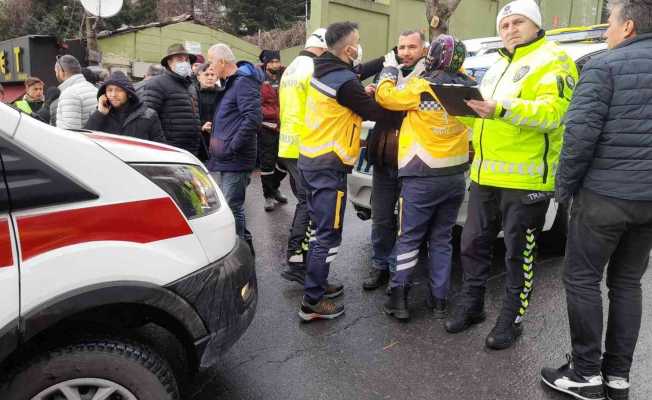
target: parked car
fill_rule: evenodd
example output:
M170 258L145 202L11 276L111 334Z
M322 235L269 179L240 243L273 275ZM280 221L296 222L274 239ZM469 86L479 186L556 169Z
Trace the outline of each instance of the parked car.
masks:
M42 123L0 103L0 286L0 399L105 399L172 400L184 398L179 386L199 368L212 365L243 334L254 317L257 301L257 284L253 256L248 245L236 237L234 219L224 197L200 161L186 151L170 146L126 137L88 131L68 132Z
M363 220L371 218L372 167L368 165L365 158L366 150L365 144L368 133L374 126L374 122L364 121L361 133L363 143L358 161L348 180L348 197L354 208L358 217ZM601 40L597 40L596 31L604 32L604 26L588 27L588 33L585 40L577 40L584 38L580 34L581 28L566 29L573 33L568 42L560 41L559 43L576 62L580 70L590 58L605 51L608 46ZM544 226L544 232L549 232L544 237L545 243L556 247L563 246L565 242L567 219L568 211L552 200L548 209ZM479 83L488 69L501 57L497 51L484 51L479 55L467 58L464 64L465 71L476 79ZM462 227L466 221L468 204L468 191L458 215L457 225ZM553 31L554 35L550 37L559 39L561 32ZM471 149L470 159L474 158ZM467 176L467 185L471 182ZM471 131L469 138L471 141Z

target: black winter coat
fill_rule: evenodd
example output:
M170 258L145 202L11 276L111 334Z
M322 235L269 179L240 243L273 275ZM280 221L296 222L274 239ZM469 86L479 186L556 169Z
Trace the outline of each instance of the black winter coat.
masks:
M138 100L139 101L132 101L126 105L127 109L120 113L112 108L106 116L100 112L96 110L90 117L85 126L86 129L95 130L115 134L133 137L140 139L166 143L158 116L154 111Z
M556 193L558 200L564 202L577 193L581 187L605 196L628 200L652 201L652 34L644 34L624 42L615 48L589 61L585 66L566 117L566 127L564 135L564 144L556 177Z
M197 91L190 78L184 78L166 69L163 74L157 76L147 81L142 94L143 102L150 108L157 112L166 139L168 144L187 150L193 154L198 155L202 140Z

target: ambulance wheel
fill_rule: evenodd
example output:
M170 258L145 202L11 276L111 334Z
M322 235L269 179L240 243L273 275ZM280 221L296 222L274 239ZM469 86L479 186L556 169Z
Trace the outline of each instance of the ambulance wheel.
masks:
M121 340L109 339L86 340L52 350L33 359L8 376L0 389L0 399L31 400L91 400L100 399L123 400L179 400L179 394L175 378L170 367L166 361L146 346Z

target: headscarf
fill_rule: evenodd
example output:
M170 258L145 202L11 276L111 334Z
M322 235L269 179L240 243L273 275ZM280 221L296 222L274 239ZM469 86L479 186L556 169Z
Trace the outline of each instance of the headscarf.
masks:
M448 72L456 72L460 70L464 62L466 54L466 49L464 44L450 35L442 34L432 41L425 61L426 67L426 71L431 72L431 71L440 70Z

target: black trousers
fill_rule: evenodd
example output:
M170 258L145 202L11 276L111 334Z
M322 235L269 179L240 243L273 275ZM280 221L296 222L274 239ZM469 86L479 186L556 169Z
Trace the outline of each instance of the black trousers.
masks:
M265 198L270 198L278 191L281 182L287 174L285 170L278 166L279 133L275 131L262 126L258 136L258 156L260 164L261 175L261 179L263 190L263 194Z
M532 191L500 188L479 185L473 182L471 184L467 220L463 229L461 245L461 264L463 271L463 290L465 295L462 300L472 301L478 308L482 308L484 301L484 293L489 276L493 253L493 243L502 227L506 249L505 262L506 272L505 295L502 313L519 323L528 307L533 286L534 264L536 253L536 240L543 227L549 203L548 199L531 204L527 204L527 197Z
M306 199L306 192L303 186L301 176L298 167L298 159L279 158L278 163L281 167L288 172L292 191L297 200L289 237L288 241L287 254L288 259L297 254L303 254L308 252L308 242L310 237L308 229L310 219Z
M652 201L633 201L610 198L582 189L573 201L569 226L564 275L573 354L574 367L584 376L597 375L601 370L607 375L628 378L641 323L642 305L641 280L647 268L652 247ZM609 290L609 307L604 356L601 363L603 323L601 284L605 267L608 262L606 283Z

